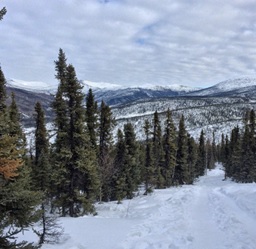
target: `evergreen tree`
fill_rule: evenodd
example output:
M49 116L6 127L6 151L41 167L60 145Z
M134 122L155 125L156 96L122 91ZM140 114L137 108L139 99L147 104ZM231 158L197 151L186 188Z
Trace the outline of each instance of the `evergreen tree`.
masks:
M218 161L217 150L217 148L215 138L215 132L213 132L212 135L212 144L211 145L212 149L213 159L214 163Z
M205 136L204 131L202 130L200 135L199 142L198 153L198 157L196 165L196 177L201 176L203 176L206 172L206 166L207 168L206 159L206 153Z
M223 163L224 165L225 161L225 137L223 133L222 134L221 139L220 152L220 156L219 161Z
M189 182L189 178L188 159L188 141L187 132L185 128L185 124L184 117L182 114L182 116L179 123L179 127L177 145L176 167L175 170L174 179L177 184L188 184Z
M44 112L39 102L37 102L35 106L35 113L36 111L35 120L36 125L35 134L35 155L33 167L33 176L34 188L45 193L45 194L49 191L50 181L51 171L49 161L49 145L47 131L45 125L45 121Z
M229 146L229 149L230 153L228 163L227 161L225 169L227 171L225 172L227 177L231 177L234 179L238 179L239 177L241 166L241 139L239 129L238 127L237 127L233 129L231 133L231 138Z
M39 245L42 245L43 243L50 242L52 243L57 241L59 236L61 235L62 230L59 226L58 230L57 227L56 219L53 215L49 215L47 211L47 207L50 189L50 185L51 171L49 160L49 145L47 131L45 125L44 111L38 101L35 106L35 113L36 111L35 119L36 123L35 138L35 155L33 165L33 169L32 173L33 177L33 188L41 192L42 196L41 201L41 208L40 217L41 215L40 223L42 227L41 230L38 231L34 229L33 230L39 237Z
M95 149L91 147L89 134L85 122L85 110L83 104L84 96L81 85L77 79L74 67L70 65L67 66L64 52L60 49L58 61L55 62L57 72L56 77L59 81L59 87L53 103L53 108L55 112L55 125L57 133L53 149L54 179L56 187L55 197L56 205L62 208L62 215L66 215L67 213L71 216L76 216L88 211L92 213L94 209L92 203L95 199L99 183L96 159L96 153Z
M249 173L251 178L250 180L251 182L255 182L256 180L256 132L255 125L256 127L255 120L255 111L252 109L250 112L250 147L252 155L252 161Z
M163 169L163 154L162 137L161 124L158 116L158 112L156 111L155 110L153 121L153 146L152 150L153 154L153 159L155 174L156 188L163 188L164 184Z
M35 209L36 205L38 205L38 194L30 189L30 179L26 169L24 158L25 150L24 144L19 143L19 137L24 137L24 134L20 134L20 127L17 126L15 130L11 124L11 120L18 122L18 114L14 117L13 113L9 112L9 111L5 104L6 96L5 86L6 82L2 70L0 70L0 248L34 248L25 242L17 243L16 240L16 236L26 228L31 225L37 220L37 213ZM9 110L13 111L12 106Z
M176 160L177 147L176 142L177 138L176 137L176 130L172 119L172 115L170 110L168 109L166 117L165 128L164 139L163 139L164 159L164 171L165 187L169 187L174 184L173 183L175 170Z
M145 195L146 195L150 192L152 192L152 187L154 183L154 171L152 155L152 143L150 137L150 125L148 120L145 120L144 128L145 136L146 134L145 149L145 168L144 172L145 190Z
M134 192L137 188L138 185L140 181L140 171L141 169L138 162L138 145L136 140L136 136L134 130L134 128L131 123L128 123L124 125L125 144L126 148L125 164L126 174L127 198L129 199L133 198L134 194Z
M0 68L0 135L2 135L8 132L8 120L9 122L7 109L6 102L7 97L6 92L6 81L3 73L1 67Z
M98 127L98 115L97 117L98 112L97 103L94 99L94 95L93 94L92 89L89 89L88 93L86 97L86 121L89 134L92 147L96 149L95 150L97 149L97 136L96 132Z
M197 147L194 138L189 135L188 136L188 161L189 179L189 184L193 184L194 180L196 177L196 168L195 170L197 159Z
M62 49L60 49L57 62L55 61L56 78L59 82L58 89L52 104L52 106L55 115L54 120L54 124L56 133L56 137L52 147L51 156L51 164L53 165L52 184L52 188L51 195L55 197L55 201L54 206L61 208L62 216L65 216L67 212L67 201L69 192L69 188L67 179L69 178L68 174L68 170L66 165L71 155L69 147L68 131L69 127L68 120L68 106L67 101L64 96L66 92L67 84L66 80L67 70L66 56Z
M211 142L210 139L207 139L206 144L206 161L207 169L211 169L210 170L214 168L215 163L215 159L213 147Z
M98 187L96 156L95 151L91 148L89 135L85 125L85 111L83 107L83 102L84 96L82 92L82 87L76 77L75 69L71 64L67 68L67 90L65 96L67 98L69 123L68 138L71 156L66 165L68 170L69 178L69 215L73 217L79 215L79 205L81 205L85 211L93 211L92 202L95 197L94 195Z
M10 135L18 135L23 138L24 141L26 139L20 135L24 134L23 133L20 123L20 114L18 108L16 104L15 98L15 94L13 92L11 95L11 103L9 107L9 117L10 123L9 125Z
M253 120L252 121L253 115L252 113L251 117L249 111L248 113L248 117L245 122L245 129L242 140L241 145L241 149L242 153L241 160L240 172L236 174L236 180L240 182L247 183L249 183L253 181L253 175L252 170L254 166L254 156L253 147L254 145L252 144L254 140L253 135L254 137L254 129L253 131L254 124L252 124Z
M113 191L112 196L113 196L112 200L118 200L118 204L120 204L122 199L125 198L126 194L126 174L125 163L126 151L124 137L123 132L119 129L118 128L117 137L117 142L115 148L114 168L113 185Z
M115 124L115 121L112 114L111 108L102 101L101 103L100 110L99 134L99 166L101 186L100 191L100 201L108 201L111 197L111 182L114 169L113 165L113 161L111 157L111 155L113 148L112 130Z

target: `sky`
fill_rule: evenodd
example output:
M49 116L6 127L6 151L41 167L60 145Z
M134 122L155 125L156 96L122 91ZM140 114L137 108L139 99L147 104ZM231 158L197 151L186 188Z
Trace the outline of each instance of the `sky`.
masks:
M207 87L218 83L224 80L242 77L256 77L256 0L104 0L0 0L0 8L6 6L7 12L0 24L0 61L2 69L7 79L18 79L28 81L41 81L56 85L54 61L58 58L59 47L63 49L67 58L67 62L75 67L78 79L96 82L105 82L128 86L140 86L144 84L163 85L179 84L198 87Z

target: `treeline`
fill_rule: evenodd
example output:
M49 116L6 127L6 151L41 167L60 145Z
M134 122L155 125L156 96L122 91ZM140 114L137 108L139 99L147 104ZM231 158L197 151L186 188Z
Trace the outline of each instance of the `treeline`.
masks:
M231 132L230 136L226 136L222 135L222 139L220 147L220 161L222 161L225 168L225 175L230 178L237 182L247 183L256 182L256 143L255 110L245 112L244 123L244 128L240 129L239 127L235 127Z
M0 67L0 216L0 248L35 248L36 246L24 242L20 243L16 242L16 235L39 220L42 229L34 232L39 236L39 246L46 242L52 242L61 234L61 230L54 219L52 214L75 217L88 213L96 214L94 206L95 202L110 201L116 200L119 204L125 198L130 199L134 197L139 186L143 186L145 195L157 188L166 188L186 184L192 184L198 176L204 175L206 168L213 168L216 160L216 147L214 139L205 141L205 135L203 131L198 142L186 132L184 117L180 119L179 128L174 126L171 111L167 110L165 122L162 126L156 111L152 120L146 120L144 125L145 141L137 141L133 125L128 123L118 130L115 142L113 138L113 130L116 123L109 106L102 101L98 107L91 89L84 95L73 65L67 63L65 53L60 48L58 58L55 62L56 78L60 83L52 105L54 113L53 131L50 136L45 123L44 110L39 102L35 104L35 123L34 144L27 150L26 139L20 124L20 115L13 94L10 107L6 105L6 80Z

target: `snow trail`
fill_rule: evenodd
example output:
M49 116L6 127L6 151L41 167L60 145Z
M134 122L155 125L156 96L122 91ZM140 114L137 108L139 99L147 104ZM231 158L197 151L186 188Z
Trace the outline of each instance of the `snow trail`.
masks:
M226 249L230 248L237 249L256 249L256 227L255 229L256 219L255 212L252 212L255 216L250 215L250 211L255 210L255 206L243 208L241 201L239 206L237 201L231 198L228 194L232 195L230 188L232 185L237 191L237 186L241 187L246 186L228 181L223 181L224 173L220 168L208 172L208 175L203 177L193 186L185 186L173 189L156 191L156 201L162 200L163 202L160 208L143 223L133 229L134 231L129 235L124 243L118 248L129 249L135 248L140 249L156 249L160 248L167 249L206 249Z
M74 219L70 218L62 218L61 221L65 230L65 238L60 245L43 245L42 249L133 249L246 249L256 249L256 184L238 184L229 180L223 181L224 173L219 165L216 169L209 171L207 176L203 176L193 185L188 185L161 190L155 190L150 196L145 196L141 195L131 200L125 200L122 204L118 205L114 202L100 204L96 206L98 214L96 217L87 216Z

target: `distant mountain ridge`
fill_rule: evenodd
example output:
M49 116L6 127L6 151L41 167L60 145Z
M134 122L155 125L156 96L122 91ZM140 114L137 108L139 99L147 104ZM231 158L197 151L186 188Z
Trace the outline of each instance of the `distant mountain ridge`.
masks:
M123 86L115 84L100 82L92 82L83 80L79 82L84 86L83 91L86 95L90 87L94 91L95 99L99 102L103 100L110 105L117 105L129 103L140 100L144 100L160 98L172 97L184 95L196 91L200 89L198 88L192 87L175 84L167 86L151 85L147 85L139 87L131 87ZM49 94L55 94L57 90L57 86L41 82L31 81L25 81L12 79L7 81L7 85L9 88L13 88L27 91L31 92Z
M135 87L125 88L118 85L98 83L82 82L84 86L84 93L88 92L89 88L92 88L97 101L104 100L107 104L112 105L112 110L117 122L116 128L122 129L125 123L130 122L134 124L137 138L143 139L144 134L143 127L145 119L152 120L153 112L158 111L162 124L164 124L165 118L165 113L168 107L173 113L175 122L177 125L181 115L184 115L187 128L191 135L198 137L202 129L210 135L214 130L216 137L220 137L221 133L228 134L233 127L238 125L242 127L243 121L242 122L245 111L252 108L256 110L256 79L252 78L242 78L234 80L228 80L211 87L199 90L178 86L163 87L159 86ZM7 88L9 95L11 91L15 92L17 103L22 114L22 120L25 127L34 127L34 119L33 114L36 101L40 101L45 111L47 122L51 122L54 116L51 106L57 87L55 88L46 84L36 82L12 81L8 81Z
M135 101L162 98L185 96L216 96L214 97L222 96L245 97L256 98L256 78L246 78L240 78L231 80L227 80L210 87L202 89L198 88L174 84L167 85L165 86L153 85L131 86L129 87L116 84L101 82L92 82L84 80L79 81L84 86L83 90L85 95L91 87L95 95L96 100L100 101L103 100L110 105L116 105L128 103ZM49 94L55 94L58 85L53 85L43 82L18 80L14 79L7 80L7 87L31 92Z
M256 96L256 78L237 78L239 79L227 80L219 83L211 87L199 90L191 93L190 96L230 96L237 97L235 96L244 97L251 97L255 98Z

